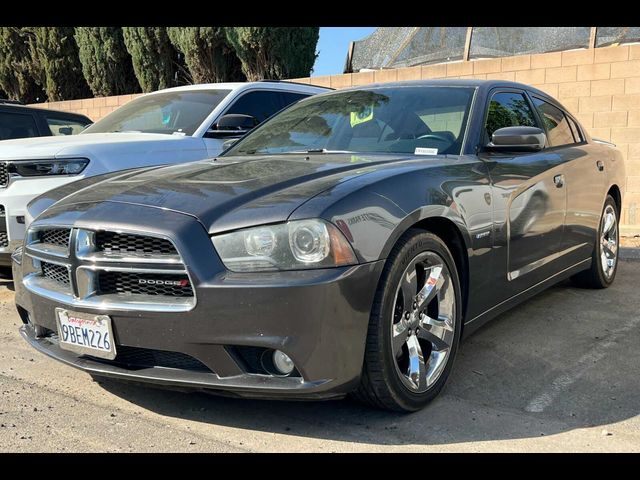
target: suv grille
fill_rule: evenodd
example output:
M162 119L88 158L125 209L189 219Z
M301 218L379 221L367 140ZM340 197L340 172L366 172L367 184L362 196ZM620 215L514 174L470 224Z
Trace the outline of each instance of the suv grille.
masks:
M8 247L9 242L8 241L8 237L7 232L0 232L0 248L4 248Z
M59 284L67 286L70 284L69 271L66 266L59 265L46 262L41 262L42 274L43 276L52 280Z
M154 296L193 297L193 292L187 275L181 274L176 275L156 274L143 274L123 272L114 272L104 271L99 273L99 292L102 294L137 294Z
M70 234L70 229L56 228L58 229L53 229L41 230L39 233L39 239L41 243L49 244L58 246L68 248L69 244Z
M96 246L98 251L102 251L106 254L131 254L139 256L177 255L177 251L169 240L159 238L140 235L103 231L98 231L96 234Z
M3 205L0 205L0 248L5 248L9 246L8 237L6 223L6 219L5 208Z
M0 163L0 187L5 187L8 185L9 181L9 176L8 167L7 163Z

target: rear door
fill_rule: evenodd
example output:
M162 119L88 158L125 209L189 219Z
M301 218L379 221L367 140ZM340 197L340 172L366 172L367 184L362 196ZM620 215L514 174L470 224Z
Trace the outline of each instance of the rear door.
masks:
M551 99L533 94L532 99L546 130L549 145L548 152L558 156L564 164L567 209L562 250L566 253L562 263L567 267L591 257L604 199L606 186L606 178L603 159L591 157L584 135L576 121L565 111Z
M494 223L496 232L494 250L496 268L494 273L496 286L500 286L499 297L506 299L551 275L556 269L558 253L562 247L566 205L566 190L564 186L564 168L562 156L544 149L538 152L509 152L501 153L481 151L480 156L487 164L492 184ZM484 144L488 143L493 132L500 128L511 126L533 126L542 128L540 119L528 95L522 90L510 88L499 88L490 92L486 107L484 133Z

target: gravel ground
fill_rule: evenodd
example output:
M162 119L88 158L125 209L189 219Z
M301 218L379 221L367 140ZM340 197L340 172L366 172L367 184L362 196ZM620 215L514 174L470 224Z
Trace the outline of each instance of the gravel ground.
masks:
M496 319L464 342L450 382L442 395L425 410L411 415L392 414L371 409L348 400L327 402L272 402L223 398L202 394L187 394L109 381L94 382L89 375L58 363L32 350L17 333L20 322L13 306L12 282L0 280L0 452L134 451L139 452L183 451L187 452L300 451L332 452L493 451L640 451L640 348L640 297L636 292L640 281L640 262L621 262L615 287L599 291L581 290L563 282Z

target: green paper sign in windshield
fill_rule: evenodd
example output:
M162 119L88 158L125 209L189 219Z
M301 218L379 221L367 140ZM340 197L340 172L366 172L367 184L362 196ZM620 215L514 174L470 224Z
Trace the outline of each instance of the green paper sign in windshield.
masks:
M350 112L350 124L352 128L359 124L367 122L373 120L373 105L368 105L370 106L366 106L358 112Z

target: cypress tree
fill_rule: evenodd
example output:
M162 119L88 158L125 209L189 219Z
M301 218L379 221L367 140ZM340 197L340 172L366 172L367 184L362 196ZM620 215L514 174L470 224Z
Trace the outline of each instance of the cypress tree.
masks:
M233 47L242 64L242 69L248 80L253 81L264 79L283 79L309 76L317 57L316 48L319 37L319 27L228 27L226 31L229 42Z
M78 55L78 47L74 38L74 27L32 27L33 40L31 44L33 56L38 59L44 74L44 88L50 101L67 100L90 97L91 92L82 72L82 67Z
M134 72L143 91L148 92L179 85L181 83L183 67L179 60L179 55L170 40L165 27L123 27L124 42L128 51L132 58Z
M26 27L0 27L0 87L5 93L9 99L30 103L42 102L46 100L46 94L43 89L43 72L37 58L34 57L32 48L33 36Z
M134 72L131 57L127 51L124 41L122 29L118 27L75 27L75 37L79 50L79 56L84 77L94 95L99 96L104 96L128 94L140 92L140 86Z
M191 83L200 83L234 81L241 81L245 78L242 73L240 61L228 43L225 32L223 27L168 27L167 32L172 43L184 56L184 60L189 72Z

